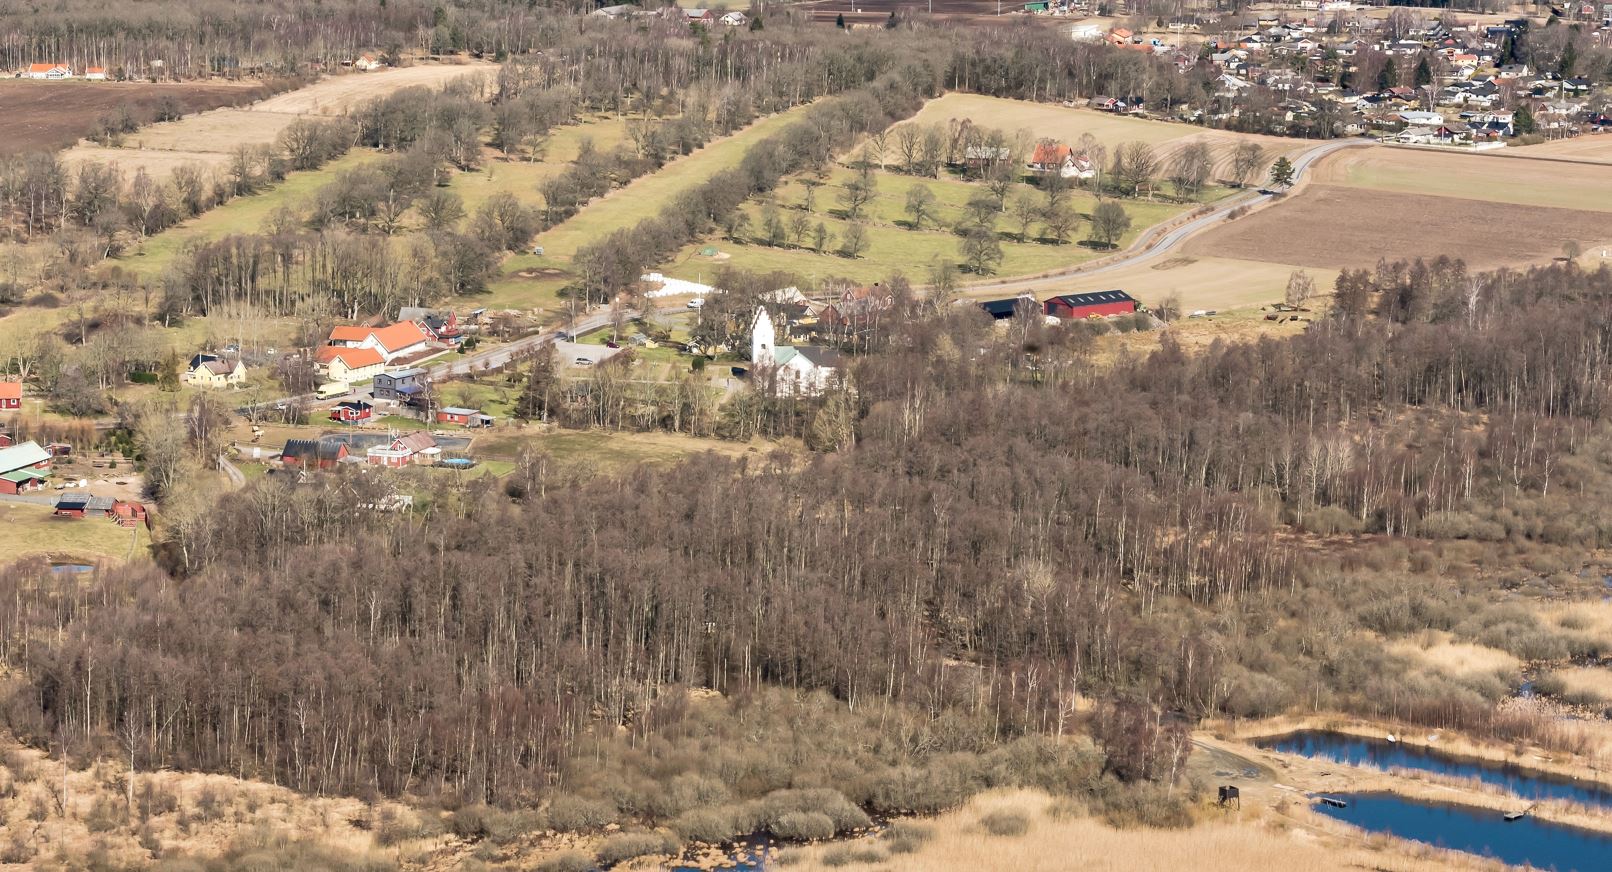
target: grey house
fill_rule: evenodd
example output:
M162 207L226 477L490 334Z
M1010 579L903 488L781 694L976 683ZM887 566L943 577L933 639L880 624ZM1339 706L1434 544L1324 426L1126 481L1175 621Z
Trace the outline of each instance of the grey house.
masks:
M404 402L408 402L425 393L428 380L426 370L422 368L410 368L376 375L372 381L372 394L375 399Z

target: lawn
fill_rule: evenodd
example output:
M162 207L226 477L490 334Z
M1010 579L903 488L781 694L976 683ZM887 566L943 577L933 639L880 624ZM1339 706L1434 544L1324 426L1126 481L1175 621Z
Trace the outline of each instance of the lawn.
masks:
M441 382L436 387L438 407L449 405L475 409L498 418L508 418L513 415L515 403L521 393L522 385L512 385L481 383L466 381ZM446 425L448 429L455 429L450 425Z
M11 559L38 556L91 563L101 559L120 564L131 556L131 542L134 554L142 553L151 542L145 527L123 528L103 518L66 519L53 516L50 506L19 503L0 502L0 551Z
M807 216L813 226L821 221L834 239L822 254L813 250L810 232L800 246L774 247L761 244L765 201L746 204L751 226L740 244L724 239L709 239L687 247L665 272L676 277L697 280L708 278L722 262L753 271L787 271L811 280L836 277L864 283L885 278L899 270L915 281L924 282L931 264L943 259L961 263L960 238L950 229L962 217L964 205L973 197L988 193L982 185L951 177L928 179L887 172L875 172L876 196L866 205L861 219L869 245L859 258L850 259L836 252L848 226L838 196L855 173L843 167L833 172L815 194L815 211ZM1086 190L1071 191L1068 203L1081 219L1067 245L1016 241L1016 227L1010 215L998 215L997 230L1004 256L994 274L1005 276L1037 274L1091 260L1106 253L1085 243L1096 198ZM1195 208L1195 204L1120 200L1133 222L1119 245L1127 245L1148 228ZM908 192L921 185L936 196L936 217L913 231L905 208ZM797 177L779 188L772 200L786 222L803 212L806 188ZM1020 182L1008 196L1009 203L1026 194L1040 204L1044 199L1035 187ZM1230 194L1228 189L1213 186L1202 195L1206 203ZM720 253L715 259L699 254L706 245L715 245ZM1033 223L1032 239L1041 229Z

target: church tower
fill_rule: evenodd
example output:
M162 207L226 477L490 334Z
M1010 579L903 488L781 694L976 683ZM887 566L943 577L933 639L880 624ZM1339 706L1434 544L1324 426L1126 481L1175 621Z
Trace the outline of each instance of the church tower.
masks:
M752 327L751 346L751 360L753 364L770 364L774 362L775 332L769 315L764 307L758 306Z

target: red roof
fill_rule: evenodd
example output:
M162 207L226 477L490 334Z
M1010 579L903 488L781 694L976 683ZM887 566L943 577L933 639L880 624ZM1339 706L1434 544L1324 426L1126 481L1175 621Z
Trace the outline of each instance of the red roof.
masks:
M29 71L35 73L45 73L58 68L66 69L66 65L59 63L36 63L29 66Z
M348 369L357 369L373 365L384 364L384 359L380 352L372 348L348 348L333 346L325 346L318 349L317 360L321 363L329 363L337 359L341 360Z
M331 330L330 341L360 343L373 336L376 342L390 354L417 344L430 341L431 336L424 327L413 321L402 321L385 327L337 326Z
M106 72L104 67L92 67L94 66L86 68L86 74L103 74Z
M430 334L418 323L411 321L403 321L373 331L376 341L389 352L395 352L419 343L430 341Z
M1069 157L1072 151L1070 146L1060 143L1038 143L1030 163L1043 166L1060 165Z
M369 336L373 328L361 326L337 326L332 329L329 339L332 342L360 342Z
M0 400L20 400L22 396L22 386L20 382L10 381L0 381Z

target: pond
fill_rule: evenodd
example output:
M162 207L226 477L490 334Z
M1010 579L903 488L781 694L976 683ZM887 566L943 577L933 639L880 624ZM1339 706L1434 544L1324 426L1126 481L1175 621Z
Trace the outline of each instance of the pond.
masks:
M1612 867L1612 835L1547 822L1529 816L1507 823L1496 810L1415 801L1389 794L1367 793L1341 796L1348 804L1346 809L1317 804L1315 811L1369 831L1493 858L1507 863L1565 872L1600 872Z
M1369 766L1385 770L1394 769L1415 770L1462 778L1476 779L1525 799L1559 799L1595 806L1612 808L1612 787L1594 782L1553 775L1507 763L1497 763L1454 755L1435 749L1323 731L1302 731L1293 734L1256 741L1256 745L1264 749L1359 766Z
M720 867L728 872L764 872L778 864L768 864L767 851L775 846L775 842L766 833L755 833L726 847L724 853L729 864ZM709 867L698 865L675 864L670 867L670 872L703 872Z
M78 574L92 572L97 568L93 565L77 563L58 562L51 564L51 572L61 574Z

